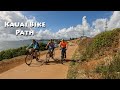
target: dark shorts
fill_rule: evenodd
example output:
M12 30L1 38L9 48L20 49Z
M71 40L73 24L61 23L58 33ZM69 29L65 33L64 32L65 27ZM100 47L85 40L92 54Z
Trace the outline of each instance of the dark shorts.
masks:
M63 52L66 52L66 48L61 48L62 53Z
M61 48L61 58L64 58L62 57L66 58L66 50L68 49L64 48Z
M54 50L54 48L50 48L49 47L48 52L53 52Z

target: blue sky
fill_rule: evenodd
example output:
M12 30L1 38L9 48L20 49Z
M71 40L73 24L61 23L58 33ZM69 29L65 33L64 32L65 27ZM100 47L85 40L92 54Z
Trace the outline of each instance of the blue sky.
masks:
M98 34L104 31L105 31L105 26L106 20L107 18L107 30L111 30L115 28L120 28L120 11L0 11L0 40L5 41L19 40L34 39L48 39L52 38L61 39L63 38L66 39L79 37L83 35L83 29L86 36L93 37ZM46 22L46 28L32 28L33 32L35 29L35 35L33 36L29 36L29 37L18 35L20 36L16 36L16 30L19 28L5 28L4 25L5 22L23 22L23 23L31 21L31 20L34 21L34 17L35 18L37 22ZM26 28L22 28L19 30L26 30ZM27 30L31 30L31 28L27 28ZM27 19L25 18L26 16L27 18Z
M34 16L35 17L37 21L41 22L45 21L43 22L46 22L46 28L44 29L49 29L53 32L57 32L59 29L68 28L71 26L75 26L82 23L82 17L85 16L87 17L87 22L91 25L93 24L91 23L97 19L102 18L108 18L112 15L112 11L22 11L22 14L28 17ZM43 29L42 27L41 29Z

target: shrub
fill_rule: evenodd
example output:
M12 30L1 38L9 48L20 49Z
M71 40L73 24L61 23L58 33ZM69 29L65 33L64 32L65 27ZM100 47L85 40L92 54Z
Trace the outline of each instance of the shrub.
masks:
M20 47L15 49L11 49L5 50L0 52L0 61L4 59L8 59L19 56L24 55L26 54L26 50L27 46L22 46L24 47ZM45 48L46 44L42 43L40 43L40 50L43 50L41 51L45 50Z
M120 79L120 53L118 53L117 56L113 57L113 61L109 64L111 65L105 65L107 66L103 65L99 66L96 68L96 72L98 73L102 73L102 78L109 79Z
M39 43L40 49L41 51L46 50L46 48L45 50L46 44L44 43Z
M95 54L101 55L102 54L103 56L103 52L106 51L106 48L109 48L108 50L111 48L109 47L114 47L114 49L116 45L117 46L119 42L119 38L120 28L117 29L113 29L115 30L103 32L97 35L93 38L93 41L89 44L90 45L86 47L86 51L85 52L82 56L87 59L87 58L91 58L95 56Z
M13 58L13 53L12 55L11 49L7 50L6 50L3 55L2 54L3 59L8 59Z

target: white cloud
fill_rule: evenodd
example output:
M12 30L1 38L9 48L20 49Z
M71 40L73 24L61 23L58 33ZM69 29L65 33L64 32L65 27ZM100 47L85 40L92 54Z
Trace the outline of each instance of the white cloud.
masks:
M101 32L105 31L105 27L106 21L107 19L107 28L108 26L107 30L111 30L115 28L120 28L120 11L114 11L112 15L111 14L110 19L108 18L104 18L96 19L94 22L93 20L92 27L93 28L91 32L90 31L91 36L94 36L100 33Z
M94 21L93 20L92 26L91 33L90 31L90 36L92 36L93 37L101 32L105 31L105 27L106 19L98 19Z
M111 16L109 21L108 24L108 28L111 29L116 28L120 28L120 11L114 11L112 16Z
M5 28L4 25L5 22L23 22L23 23L27 22L31 22L32 20L32 22L36 21L35 17L33 17L29 18L29 19L20 12L18 11L0 11L0 39L1 41L10 40L15 40L28 39L28 37L20 36L16 36L15 34L15 30L19 29L19 30L23 29L21 30L31 30L31 28L24 28L26 27L22 28L14 28L16 27L12 28L14 27L9 28Z
M120 11L114 11L112 15L111 14L110 18L99 18L92 22L92 26L90 26L90 25L87 21L87 17L85 16L83 16L82 20L82 24L79 24L75 26L72 26L68 28L64 28L60 30L59 29L56 33L52 32L53 31L48 29L46 30L41 30L35 33L37 34L34 36L27 37L23 36L15 36L15 32L16 28L4 28L3 25L4 27L4 23L5 21L16 22L37 22L36 18L35 17L31 17L29 18L23 15L21 12L17 11L1 11L0 14L0 40L15 40L30 39L34 38L35 39L45 39L58 38L56 39L60 38L64 38L68 39L71 38L75 37L73 38L80 37L83 33L83 29L85 34L85 35L93 37L94 36L105 30L105 23L107 19L108 23L108 28L109 30L115 28L120 28ZM26 28L22 28L22 30L25 30ZM29 30L31 30L31 28L27 28Z
M35 38L40 39L50 39L54 38L54 33L50 32L50 30L40 30L35 36Z

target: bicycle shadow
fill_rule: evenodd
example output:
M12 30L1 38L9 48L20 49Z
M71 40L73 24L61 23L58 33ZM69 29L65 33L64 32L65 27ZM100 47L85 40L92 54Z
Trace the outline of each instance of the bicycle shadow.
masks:
M66 62L79 62L79 60L75 60L65 59Z
M39 67L43 65L50 65L61 64L61 59L55 58L51 60L47 63L46 62L44 59L40 59L40 61L32 62L30 66L31 67ZM78 62L80 60L74 60L66 59L63 61L63 65L65 65L65 63L72 62Z
M41 59L38 61L35 60L33 61L32 62L29 66L30 67L38 67L42 66L45 61L44 59Z
M47 60L41 59L39 61L35 61L31 63L32 64L28 66L31 67L39 67L43 65L54 65L58 63L57 59L53 59L52 61L50 60L47 64L46 61Z
M74 60L70 59L66 59L62 62L66 63L65 62L67 63L68 62L79 62L81 60ZM58 61L56 62L61 63L61 59L55 59L55 61Z

